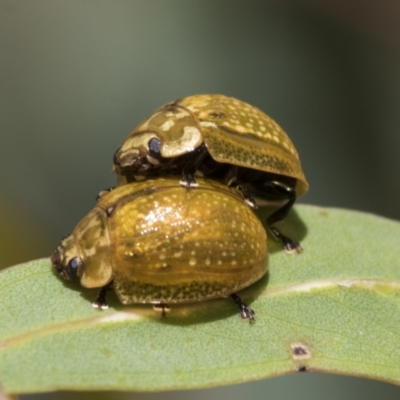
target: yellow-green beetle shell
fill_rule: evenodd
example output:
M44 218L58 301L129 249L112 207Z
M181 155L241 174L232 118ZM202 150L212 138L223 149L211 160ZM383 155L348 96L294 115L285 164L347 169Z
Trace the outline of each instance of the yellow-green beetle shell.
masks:
M305 193L309 188L301 166L299 156L293 144L287 135L275 121L257 108L235 98L213 94L203 94L190 96L165 105L158 110L132 131L119 150L119 160L127 159L133 154L148 146L149 140L155 137L161 140L161 155L166 158L173 158L192 151L198 147L204 142L212 158L221 163L225 163L285 176L296 179L296 193L297 197ZM121 183L125 180L120 178Z
M58 248L64 254L61 258L80 256L81 264L78 276L83 287L102 287L113 281L114 288L122 303L173 303L199 301L226 296L248 286L262 277L267 272L267 239L265 231L258 218L244 202L242 196L233 189L216 182L198 179L199 187L188 189L179 186L179 178L160 178L127 184L101 196L96 206L77 226L72 234Z

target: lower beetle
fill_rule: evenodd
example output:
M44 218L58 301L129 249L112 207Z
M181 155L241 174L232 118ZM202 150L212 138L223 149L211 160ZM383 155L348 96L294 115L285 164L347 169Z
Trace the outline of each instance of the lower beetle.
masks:
M198 186L189 190L181 186L178 178L158 178L128 184L101 193L95 207L78 224L72 234L62 240L51 258L52 265L65 280L79 280L81 285L87 288L101 288L97 299L93 305L97 308L107 308L106 292L112 286L122 304L148 303L164 307L168 304L193 302L231 296L239 307L242 317L254 321L254 313L235 293L259 280L267 271L268 257L266 233L260 221L245 201L241 192L214 181L198 179Z

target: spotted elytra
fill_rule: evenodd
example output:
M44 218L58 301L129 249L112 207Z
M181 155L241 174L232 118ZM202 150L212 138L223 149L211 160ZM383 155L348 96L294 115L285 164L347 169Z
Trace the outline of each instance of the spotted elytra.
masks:
M239 307L242 317L254 321L254 313L235 293L258 280L267 272L268 260L266 231L239 191L215 181L198 178L198 186L189 190L181 186L176 177L151 179L120 186L111 191L102 191L94 209L78 223L72 234L62 240L52 257L52 264L62 277L68 280L79 280L81 285L87 288L101 288L95 304L95 308L106 308L106 291L112 286L122 304L149 303L164 307L168 304L195 302L216 298L231 296Z
M267 225L275 237L283 242L287 252L301 251L301 246L295 241L282 234L273 224L285 218L298 197L308 191L308 185L302 169L297 151L288 136L276 122L257 108L237 99L221 95L205 94L189 96L164 105L135 128L114 155L114 166L120 184L150 177L175 174L182 177L181 184L188 187L196 186L197 176L207 177L242 190L248 203L256 208L254 197L280 203L267 219Z

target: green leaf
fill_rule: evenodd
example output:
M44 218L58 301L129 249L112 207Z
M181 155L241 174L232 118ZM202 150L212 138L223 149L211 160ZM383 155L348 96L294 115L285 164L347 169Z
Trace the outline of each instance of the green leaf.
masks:
M270 238L270 270L266 277L240 294L256 312L257 323L251 325L240 318L236 305L229 298L174 307L164 320L149 306L121 306L115 296L110 296L110 310L99 311L90 307L97 291L83 289L63 282L53 273L48 258L8 268L0 273L0 293L2 301L0 312L0 382L7 393L45 392L58 389L91 390L99 389L152 391L170 389L207 387L254 380L304 370L316 370L369 377L400 384L400 223L363 213L307 206L299 206L280 227L289 236L301 240L304 250L302 254L288 255Z

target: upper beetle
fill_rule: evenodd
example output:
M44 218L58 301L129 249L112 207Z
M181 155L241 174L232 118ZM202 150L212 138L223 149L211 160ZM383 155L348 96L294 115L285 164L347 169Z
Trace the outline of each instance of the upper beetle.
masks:
M186 97L164 105L134 129L114 155L114 166L120 184L137 180L152 176L175 174L182 175L181 184L185 186L196 186L195 175L208 177L239 188L243 191L248 203L257 207L251 193L255 196L283 203L267 218L267 224L274 236L283 242L285 249L289 252L302 250L300 245L284 235L272 225L286 217L297 198L308 190L308 185L302 169L297 151L288 136L275 121L258 109L240 100L222 95L206 94Z

